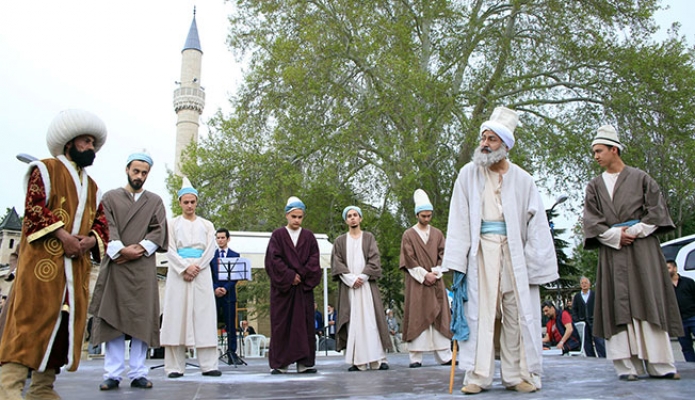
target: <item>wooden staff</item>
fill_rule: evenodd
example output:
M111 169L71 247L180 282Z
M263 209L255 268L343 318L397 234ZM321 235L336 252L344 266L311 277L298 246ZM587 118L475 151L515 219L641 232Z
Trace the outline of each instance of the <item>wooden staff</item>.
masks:
M457 349L458 345L456 340L454 340L454 344L453 348L451 364L450 378L449 387L449 394L452 394L453 388L454 378L455 374L455 370L457 362Z

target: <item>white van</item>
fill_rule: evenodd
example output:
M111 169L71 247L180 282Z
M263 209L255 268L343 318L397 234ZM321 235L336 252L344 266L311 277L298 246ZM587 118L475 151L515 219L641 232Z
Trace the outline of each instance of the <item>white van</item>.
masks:
M666 260L675 260L678 267L678 273L682 276L686 276L692 279L695 279L695 235L688 235L680 238L665 242L661 244L663 254Z

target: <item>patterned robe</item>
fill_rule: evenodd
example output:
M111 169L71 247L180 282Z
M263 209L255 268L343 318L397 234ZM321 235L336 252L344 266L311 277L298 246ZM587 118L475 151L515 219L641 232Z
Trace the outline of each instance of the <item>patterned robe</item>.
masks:
M109 238L108 229L96 184L87 174L85 170L78 171L74 165L63 156L57 158L31 162L27 180L27 194L16 280L8 300L8 311L0 343L0 363L18 363L41 372L47 368L51 351L54 347L67 348L68 356L66 361L68 370L75 371L79 365L89 297L89 284L92 262L88 254L74 259L65 256L62 243L52 233L62 227L70 233L86 236L92 234L98 243L90 252L95 261L100 261ZM67 339L59 336L61 324L67 327Z

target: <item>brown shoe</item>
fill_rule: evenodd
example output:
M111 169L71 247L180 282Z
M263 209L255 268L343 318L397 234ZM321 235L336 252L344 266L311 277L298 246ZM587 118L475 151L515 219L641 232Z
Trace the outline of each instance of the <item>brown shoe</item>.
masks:
M537 389L534 385L525 381L522 381L522 382L514 386L512 386L506 387L507 390L511 390L516 391L522 393L531 393L536 391Z
M469 384L463 387L462 387L461 391L465 394L477 394L483 391L482 387L478 385L474 384Z

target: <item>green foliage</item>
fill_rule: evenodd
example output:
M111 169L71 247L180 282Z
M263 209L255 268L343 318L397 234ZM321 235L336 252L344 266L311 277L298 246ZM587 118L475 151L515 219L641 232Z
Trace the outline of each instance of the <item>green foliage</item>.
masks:
M201 192L201 210L209 219L237 230L268 231L284 224L281 210L290 194L301 197L309 207L306 226L316 232L326 232L332 238L344 230L338 213L348 204L358 204L368 211L364 226L377 234L385 273L385 300L398 302L396 260L401 232L410 224L413 191L419 187L427 191L437 213L438 223L445 233L451 187L457 170L470 159L481 125L495 106L504 105L520 111L521 124L516 131L517 144L509 154L512 160L532 173L541 187L580 198L588 179L599 172L590 155L589 145L596 128L608 122L616 125L629 150L625 161L653 173L666 195L681 235L694 224L693 143L695 80L692 51L675 32L664 44L651 42L657 0L565 1L422 1L237 0L228 40L231 49L248 62L243 84L233 99L234 111L229 115L217 114L210 122L210 136L191 150L184 171Z
M541 287L541 294L542 298L551 298L558 304L565 304L570 300L577 289L580 277L583 275L575 260L570 258L567 253L569 247L569 243L561 238L566 229L560 229L556 227L553 221L558 215L557 210L545 210L552 229L551 230L554 243L560 278L550 287Z

